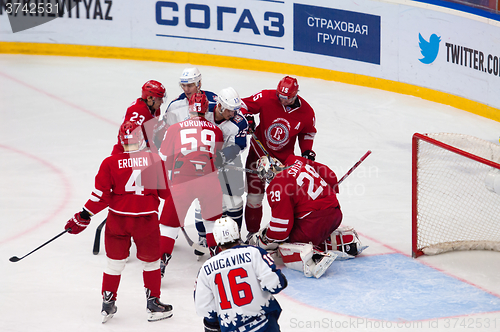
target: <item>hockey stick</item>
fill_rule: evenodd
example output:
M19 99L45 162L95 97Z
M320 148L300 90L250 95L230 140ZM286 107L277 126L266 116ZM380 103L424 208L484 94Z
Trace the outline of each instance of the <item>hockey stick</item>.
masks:
M340 185L340 183L350 175L371 153L371 150L368 150L361 158L361 159L352 166L347 172L338 182L336 186Z
M261 142L254 133L252 133L252 137L253 139L257 144L261 150L263 154L271 159L270 157L271 157L270 155L265 148ZM272 164L272 159L271 162Z
M181 227L181 230L186 240L191 247L196 250L204 253L205 254L209 254L210 252L208 248L204 247L197 243L193 242L185 230L184 227Z
M102 229L104 226L107 220L107 218L105 218L98 226L96 229L95 237L94 241L93 250L93 254L95 255L99 254L100 248L100 241Z
M69 228L68 228L51 239L35 249L27 254L18 259L17 255L12 257L8 260L12 262L17 262L31 254L48 244L64 234L72 230Z
M255 170L253 170L245 168L232 165L228 164L227 164L220 168L220 170L223 170L223 168L226 168L235 170L245 172L254 174L258 174L259 173Z

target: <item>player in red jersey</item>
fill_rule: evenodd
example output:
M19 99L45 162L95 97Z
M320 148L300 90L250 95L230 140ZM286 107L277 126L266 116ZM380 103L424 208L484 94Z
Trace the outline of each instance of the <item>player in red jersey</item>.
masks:
M255 129L255 135L270 155L284 163L289 156L294 154L294 147L297 140L303 157L314 160L315 154L312 149L314 136L316 132L314 111L304 99L298 95L298 84L295 78L286 75L279 83L276 90L263 90L249 97L243 99L243 113L259 114L259 124ZM245 213L246 226L249 233L254 233L259 230L262 217L262 204L265 185L255 174L246 173L248 192ZM246 167L255 170L257 160L265 154L252 138L251 145L246 162Z
M184 221L187 211L194 200L198 198L202 211L203 219L214 222L222 216L222 192L218 176L217 169L214 164L216 153L222 148L223 136L221 129L204 118L208 108L208 101L204 93L196 93L190 98L189 105L190 119L174 124L168 128L159 152L161 157L165 162L165 166L168 173L169 184L171 195L165 202L160 219L160 226L161 238L160 243L162 262L162 275L164 275L166 265L171 257L176 238L180 227L184 225ZM207 224L207 246L215 248L216 244L209 226Z
M284 262L289 268L296 268L298 263L298 269L303 270L305 275L319 277L323 274L337 256L338 249L345 251L344 247L337 248L337 235L332 249L331 236L340 226L342 219L342 213L336 195L338 191L337 178L335 173L325 165L305 158L291 155L287 159L285 165L281 164L278 160L271 161L267 156L259 159L257 169L260 177L269 182L266 192L271 211L271 219L268 227L253 235L250 243L266 249L274 250L280 247L280 252ZM347 241L348 236L352 241L346 244L350 245L346 254L352 256L356 255L363 249L354 231L348 234L344 230L339 239ZM344 254L342 258L350 258Z
M105 232L105 244L107 260L107 266L103 275L102 287L103 303L102 307L103 323L112 317L118 309L115 304L122 271L125 267L131 244L132 237L137 248L137 257L143 264L143 276L147 299L148 321L154 321L172 317L172 306L159 301L161 284L158 215L159 197L166 199L169 195L166 185L160 158L146 148L141 128L137 123L126 122L120 127L119 138L125 152L110 156L103 161L95 180L95 188L81 212L75 214L73 218L68 221L65 227L72 234L77 234L84 230L90 222L90 217L109 207Z
M156 152L157 149L155 144L160 145L165 131L163 128L165 123L157 121L160 114L160 106L165 102L167 97L166 90L160 82L154 80L150 80L143 85L141 98L138 98L127 110L122 123L129 121L140 125L146 137L146 142L151 149ZM124 152L123 146L118 142L113 148L111 155Z

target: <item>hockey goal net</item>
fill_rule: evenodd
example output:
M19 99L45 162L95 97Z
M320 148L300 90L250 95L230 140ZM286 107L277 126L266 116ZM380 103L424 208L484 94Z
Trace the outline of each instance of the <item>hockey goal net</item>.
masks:
M412 155L412 257L438 254L449 251L462 250L500 250L500 145L467 135L442 133L432 134L417 134L413 135Z

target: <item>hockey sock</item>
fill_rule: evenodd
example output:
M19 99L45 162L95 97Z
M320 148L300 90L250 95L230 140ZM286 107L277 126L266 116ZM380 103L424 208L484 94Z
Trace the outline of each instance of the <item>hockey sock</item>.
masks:
M161 278L160 269L156 269L158 270L148 271L143 271L143 275L144 285L145 288L150 290L150 295L153 297L160 298L160 297Z
M160 246L161 258L166 252L169 256L170 255L172 254L175 242L175 239L169 238L171 237L161 236L160 239Z
M110 275L106 273L103 273L102 289L102 293L103 295L105 291L111 292L113 294L112 301L116 301L117 295L117 291L119 286L121 275Z
M199 236L205 237L206 235L206 230L203 224L203 220L200 209L195 209L195 226L198 232Z
M243 218L243 207L240 208L235 210L229 210L226 212L226 216L231 217L237 224L240 231L241 231L242 224Z
M259 231L260 227L261 220L263 215L263 210L262 206L256 207L251 207L247 205L246 204L245 213L245 219L247 230L250 233L255 233Z

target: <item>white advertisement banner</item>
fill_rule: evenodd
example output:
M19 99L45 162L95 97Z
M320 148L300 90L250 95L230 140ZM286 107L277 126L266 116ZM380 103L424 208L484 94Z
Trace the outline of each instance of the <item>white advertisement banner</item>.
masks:
M185 52L261 60L319 68L356 74L419 86L463 97L500 109L499 81L500 32L499 23L476 16L413 1L337 0L282 1L278 0L177 0L173 1L95 0L48 0L42 1L0 0L0 41L80 45L108 46ZM33 13L29 7L14 6L16 2L37 4ZM48 3L52 4L52 13L48 12Z

